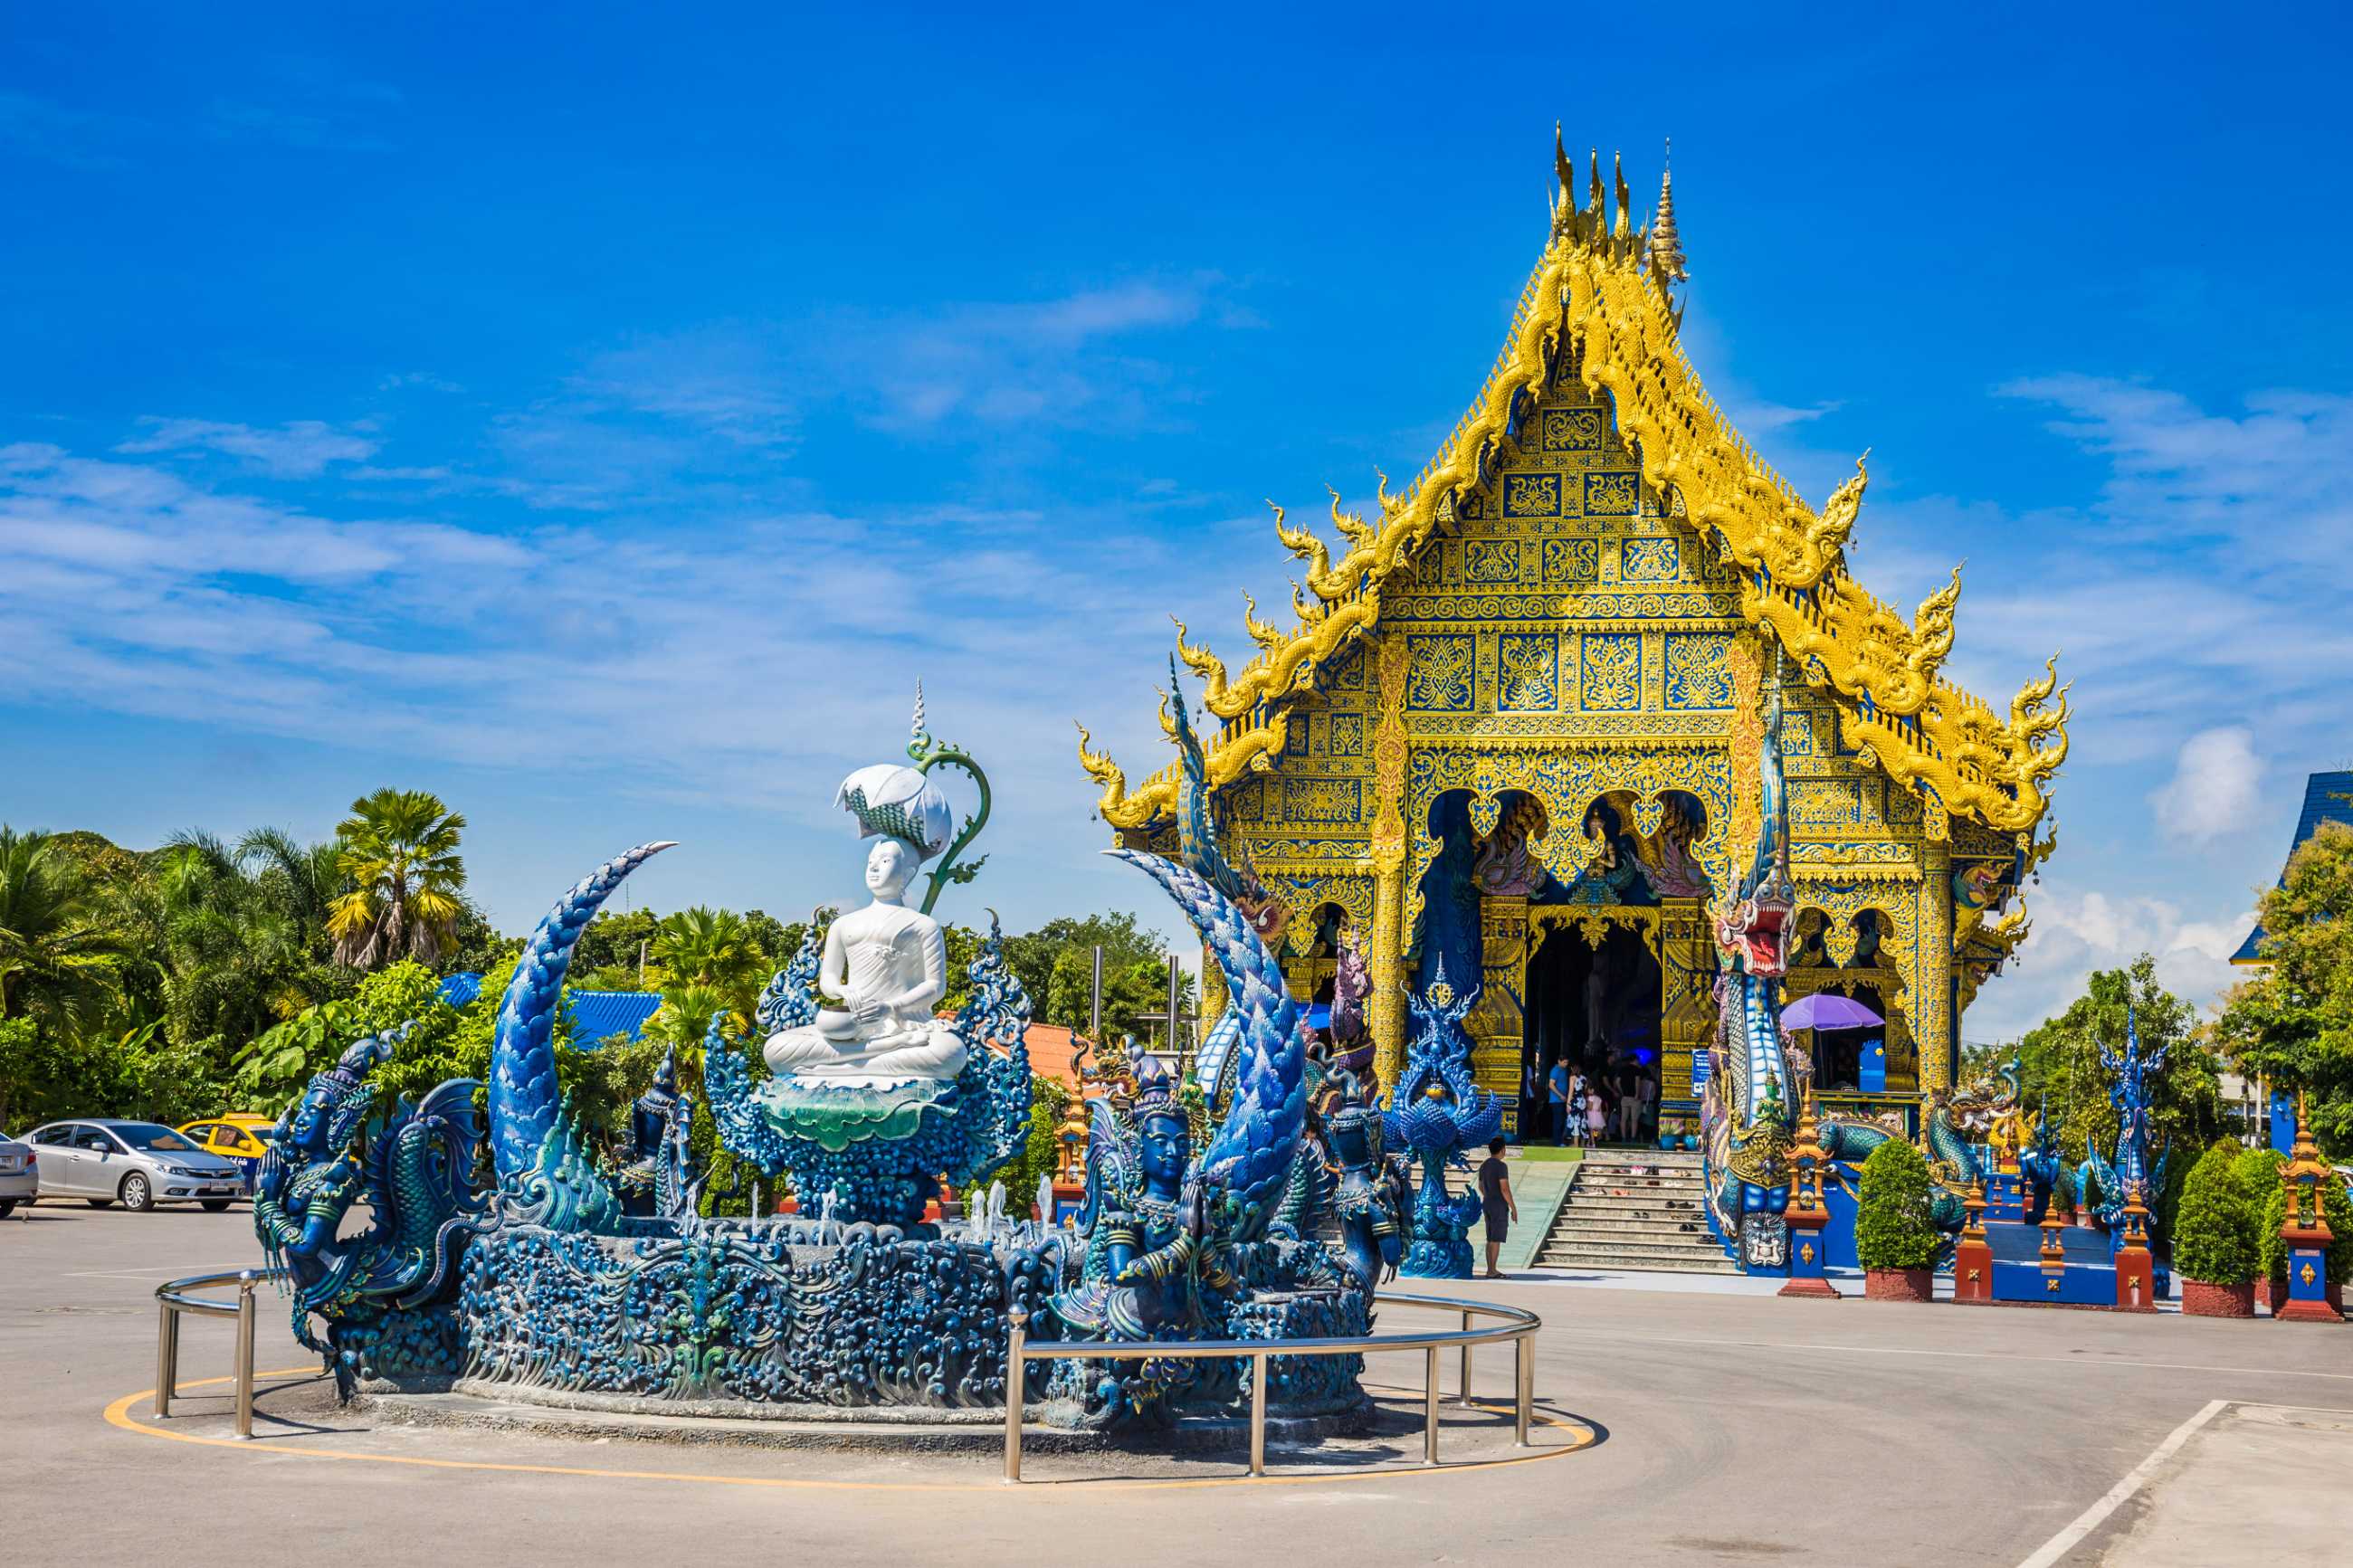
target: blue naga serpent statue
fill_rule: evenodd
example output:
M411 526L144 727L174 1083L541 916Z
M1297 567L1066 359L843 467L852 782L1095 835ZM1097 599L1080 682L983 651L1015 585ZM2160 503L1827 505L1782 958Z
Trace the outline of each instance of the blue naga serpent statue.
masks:
M2119 1120L2113 1156L2104 1157L2096 1147L2087 1147L2087 1157L2077 1169L2078 1190L2087 1197L2096 1189L2097 1196L2091 1205L2093 1216L2113 1234L2121 1234L2128 1189L2139 1184L2145 1202L2154 1208L2156 1195L2163 1187L2169 1152L2151 1160L2148 1093L2150 1075L2161 1072L2171 1050L2170 1041L2147 1054L2141 1052L2132 1007L2127 1004L2125 1048L2121 1056L2100 1045L2101 1064L2113 1077L2107 1092Z
M1477 990L1458 994L1446 975L1441 954L1428 986L1409 999L1414 1029L1408 1045L1406 1068L1393 1092L1385 1121L1385 1134L1419 1161L1422 1173L1409 1226L1410 1242L1400 1271L1409 1278L1468 1279L1472 1272L1472 1251L1466 1234L1482 1207L1476 1192L1449 1197L1444 1178L1448 1166L1464 1164L1464 1151L1488 1142L1502 1127L1503 1106L1497 1097L1476 1085L1471 1064L1471 1043L1462 1023L1475 1004Z
M462 1371L466 1354L458 1303L464 1244L510 1216L613 1220L621 1209L596 1163L559 1106L553 1041L554 1014L573 947L597 907L628 872L668 844L634 848L576 886L540 926L519 963L498 1017L489 1094L492 1163L504 1204L497 1215L473 1179L485 1134L474 1098L485 1086L470 1079L444 1081L413 1106L401 1100L368 1137L376 1095L365 1074L391 1056L412 1025L359 1041L332 1068L315 1076L283 1116L257 1184L253 1218L267 1257L289 1269L297 1340L324 1354L346 1398L361 1377L448 1378ZM346 1214L364 1198L372 1223L355 1238L338 1235ZM310 1330L314 1314L327 1326L323 1342Z
M467 1237L481 1230L484 1204L470 1182L483 1131L472 1099L480 1085L470 1079L444 1082L414 1105L399 1100L372 1139L362 1135L375 1109L375 1089L364 1075L390 1055L413 1025L356 1042L283 1112L258 1181L253 1210L257 1232L270 1263L287 1268L293 1296L292 1331L304 1347L322 1353L347 1398L363 1367L412 1376L446 1377L459 1371L463 1353L454 1308L457 1256ZM351 1239L337 1234L347 1213L364 1198L373 1216L368 1228ZM323 1341L311 1331L314 1313L327 1325Z
M1751 862L1730 900L1714 910L1713 928L1719 956L1717 1029L1704 1103L1705 1194L1710 1223L1720 1240L1746 1264L1770 1271L1787 1265L1789 1162L1804 1062L1784 1048L1780 1016L1781 990L1795 893L1788 868L1789 829L1780 736L1782 703L1778 669L1767 679L1759 760L1759 835ZM1858 1162L1893 1135L1885 1127L1828 1116L1818 1121L1817 1141L1833 1162ZM1939 1194L1938 1222L1957 1231L1963 1218L1958 1198Z

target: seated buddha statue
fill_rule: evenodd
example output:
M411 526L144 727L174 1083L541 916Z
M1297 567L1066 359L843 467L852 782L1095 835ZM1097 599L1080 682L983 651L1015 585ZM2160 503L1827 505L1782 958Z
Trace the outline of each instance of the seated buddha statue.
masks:
M945 845L949 816L946 800L913 769L885 764L852 773L837 796L876 840L868 856L864 879L873 901L833 921L823 945L818 982L819 1009L813 1024L778 1031L766 1041L764 1057L777 1076L867 1089L955 1079L967 1060L967 1047L953 1027L934 1016L947 987L944 937L940 924L903 901L922 860Z

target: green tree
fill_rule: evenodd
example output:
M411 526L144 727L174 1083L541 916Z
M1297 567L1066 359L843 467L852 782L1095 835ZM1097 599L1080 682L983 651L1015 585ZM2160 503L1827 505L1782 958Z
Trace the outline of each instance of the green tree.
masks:
M343 846L336 863L353 886L334 899L327 928L336 940L338 961L368 970L406 955L432 963L454 939L465 873L458 847L466 820L428 792L385 788L353 802L352 813L337 828Z
M2258 1216L2255 1239L2258 1255L2257 1278L2284 1279L2286 1264L2285 1245L2280 1234L2284 1221L2284 1191L2278 1175L2286 1158L2268 1146L2242 1149L2236 1156L2238 1175Z
M2258 1214L2238 1166L2239 1147L2226 1139L2209 1147L2190 1173L2184 1189L2173 1238L2173 1266L2188 1279L2220 1285L2245 1284L2255 1279L2262 1260L2257 1239Z
M2028 1106L2043 1106L2059 1121L2062 1144L2071 1163L2084 1159L2090 1145L2112 1152L2118 1120L2109 1097L2110 1075L2101 1062L2101 1049L2122 1053L2129 1003L2134 1030L2144 1055L2170 1047L2166 1068L2147 1080L2152 1156L2165 1149L2200 1149L2223 1129L2218 1058L2200 1035L2192 1004L2165 990L2157 981L2154 958L2145 953L2125 969L2094 972L2087 978L2084 992L2065 1011L2028 1033L2018 1047L2022 1100Z
M2322 824L2290 859L2279 885L2263 893L2258 908L2264 973L2232 991L2219 1018L2217 1035L2241 1071L2289 1089L2304 1089L2316 1137L2326 1146L2353 1149L2353 825Z
M0 825L0 1019L27 1016L66 1034L96 1019L108 1002L127 955L123 932L107 920L83 867L47 834L24 833Z
M1932 1268L1940 1241L1933 1222L1929 1172L1918 1149L1903 1139L1890 1139L1873 1151L1864 1162L1860 1183L1856 1237L1859 1263L1867 1269L1917 1269Z
M1017 1217L1028 1214L1040 1176L1051 1179L1060 1165L1060 1125L1069 1104L1070 1089L1057 1079L1039 1078L1032 1081L1032 1100L1028 1131L1022 1152L991 1179L1003 1182L1008 1193L1008 1212Z
M735 1014L742 1024L748 1025L759 992L768 974L768 956L760 949L744 920L732 911L695 906L658 921L652 940L653 952L663 967L667 983L716 994L722 1009ZM712 1010L696 1004L706 1024Z

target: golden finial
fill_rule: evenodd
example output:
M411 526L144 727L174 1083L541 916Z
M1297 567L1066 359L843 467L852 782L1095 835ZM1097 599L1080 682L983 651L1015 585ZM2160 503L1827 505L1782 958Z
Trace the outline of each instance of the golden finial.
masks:
M1613 151L1613 189L1616 210L1612 231L1614 237L1621 238L1631 233L1630 192L1623 172L1622 154Z
M1650 234L1650 259L1653 268L1663 279L1670 282L1688 281L1685 254L1682 247L1674 212L1672 187L1671 138L1667 144L1668 159L1662 164L1662 184L1656 212Z
M2296 1131L2289 1162L2281 1169L2280 1177L2285 1194L2285 1224L2291 1227L2314 1230L2326 1230L2325 1212L2321 1198L2321 1184L2335 1179L2333 1169L2322 1160L2312 1134L2304 1089L2299 1089L2296 1105Z
M1598 147L1589 149L1588 205L1599 228L1604 211L1604 191L1599 169Z

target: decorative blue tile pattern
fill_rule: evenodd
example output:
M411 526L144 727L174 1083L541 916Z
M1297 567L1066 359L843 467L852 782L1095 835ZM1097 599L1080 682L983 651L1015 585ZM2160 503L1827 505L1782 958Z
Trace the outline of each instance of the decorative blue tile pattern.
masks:
M1680 575L1679 542L1672 538L1628 538L1621 542L1621 579L1628 583L1672 582Z
M1641 635L1635 633L1587 633L1579 637L1580 705L1587 710L1608 711L1634 710L1640 707L1641 679Z
M1731 637L1725 633L1671 633L1664 642L1664 704L1669 710L1723 710L1733 707L1734 689L1730 664Z
M1543 451L1598 451L1601 446L1600 413L1594 409L1555 409L1546 411L1542 415L1540 440Z
M1409 658L1406 707L1417 711L1463 711L1473 707L1474 637L1467 634L1416 634L1408 637Z
M1503 487L1504 516L1507 518L1558 517L1562 510L1562 476L1551 473L1506 475Z
M1499 638L1498 710L1508 711L1551 711L1558 707L1558 637L1553 633L1504 633Z
M1589 516L1632 516L1638 510L1638 477L1630 472L1597 472L1585 475L1584 511Z
M1548 539L1543 542L1543 574L1547 584L1576 586L1591 584L1598 580L1599 542L1592 539Z
M1465 542L1465 579L1473 584L1512 584L1517 580L1519 565L1519 542L1512 540L1475 540Z

